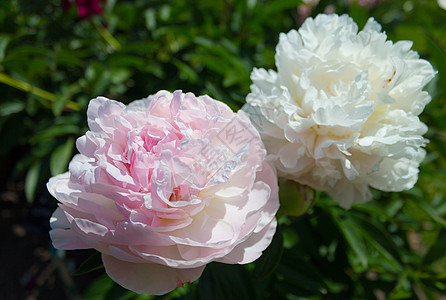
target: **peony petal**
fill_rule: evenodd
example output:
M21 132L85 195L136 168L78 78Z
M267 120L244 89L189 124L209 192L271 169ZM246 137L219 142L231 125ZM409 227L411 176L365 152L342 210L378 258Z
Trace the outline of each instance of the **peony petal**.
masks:
M50 219L50 227L53 229L67 229L71 227L71 225L66 216L63 210L59 207L53 212L53 213Z
M268 247L271 242L276 230L277 222L274 218L271 222L260 231L256 233L251 234L249 238L243 242L237 245L229 254L222 258L217 260L219 262L235 264L235 263L242 264L250 263L260 257L263 251Z
M161 295L169 292L179 286L183 286L185 282L190 282L194 281L200 277L205 267L205 266L187 269L177 269L168 267L158 264L154 264L132 263L119 260L110 255L102 254L102 258L106 272L115 282L128 289L138 293L145 293L153 295Z
M70 229L54 229L49 232L52 243L55 248L64 250L87 249L91 248L91 246L87 245L79 236L77 233Z
M54 247L58 249L68 250L79 249L86 249L91 248L85 244L83 240L74 231L70 229L71 225L66 216L64 212L61 208L57 208L51 217L50 221L50 225L52 229L49 234L52 241Z

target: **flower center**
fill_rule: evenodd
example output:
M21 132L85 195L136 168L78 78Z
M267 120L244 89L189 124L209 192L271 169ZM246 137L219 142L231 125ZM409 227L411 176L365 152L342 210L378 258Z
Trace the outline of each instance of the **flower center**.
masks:
M181 185L174 188L171 195L169 199L170 202L185 201L187 201L190 197L191 195L190 190L187 186L183 185Z
M355 77L359 74L360 70L356 66L352 64L346 64L341 66L337 65L332 65L316 67L308 73L308 77L312 85L318 90L323 91L327 93L327 95L336 96L335 85L338 85L342 82L348 85L355 80Z
M130 158L138 153L142 152L151 153L155 152L155 147L161 140L164 134L158 130L151 130L146 127L142 127L129 132L127 137L128 141L128 158Z
M149 124L132 130L127 133L127 141L123 155L127 170L137 185L137 191L142 192L147 192L151 190L151 179L155 165L155 162L164 150L169 150L173 153L175 153L178 140L182 138L181 134L178 134L174 132L167 132L160 128Z

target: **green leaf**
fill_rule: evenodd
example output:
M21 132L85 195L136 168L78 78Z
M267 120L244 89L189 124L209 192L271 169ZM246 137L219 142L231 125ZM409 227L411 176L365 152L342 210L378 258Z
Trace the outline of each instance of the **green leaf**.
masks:
M334 223L337 225L342 232L347 242L350 246L363 268L367 268L368 263L366 254L366 250L365 245L358 230L358 225L351 219L347 213L343 214L341 219L340 212L337 211L340 210L335 208L331 210Z
M375 223L367 217L356 213L352 211L350 215L354 219L359 226L358 227L361 231L364 238L371 244L381 253L387 258L392 265L398 269L401 269L403 263L401 259L401 254L398 247L394 242L392 238L386 229L382 227L383 226L375 221Z
M430 248L426 254L423 259L423 265L427 265L431 264L441 258L444 258L446 253L446 229L442 228L437 237L436 241Z
M229 87L237 83L242 81L246 77L244 73L239 71L235 69L231 69L225 74L224 78L223 83L222 83L224 87Z
M20 59L27 58L35 56L38 56L47 57L49 53L49 49L41 45L37 46L27 46L17 47L8 51L8 55L6 55L6 59Z
M210 70L218 74L224 75L229 71L231 67L227 62L227 61L221 58L211 54L205 53L207 54L197 53L191 53L184 56L185 60L189 61L193 64L199 64L203 65Z
M107 300L105 297L108 291L113 287L114 283L113 280L107 275L105 274L101 276L88 286L88 287L82 298L82 300Z
M15 102L10 102L2 103L0 106L0 116L3 117L22 111L25 107L25 106L24 102L14 101Z
M56 94L55 95L53 104L52 102L52 107L53 113L56 117L60 116L63 110L66 106L72 96L76 93L80 91L81 91L81 87L78 82L66 86L62 86L61 90L62 91ZM77 102L76 105L78 105Z
M157 296L145 294L140 294L142 295L138 295L134 300L151 300L155 298Z
M50 167L51 175L54 176L58 174L60 174L66 171L68 164L72 156L73 149L74 145L74 141L75 141L73 137L69 137L66 142L65 144L61 145L55 149L51 156L50 161Z
M41 161L36 161L31 167L28 171L26 175L25 182L25 195L28 202L31 203L34 201L35 191L36 191L40 173Z
M281 231L277 230L269 247L263 252L261 257L256 261L256 267L254 273L254 277L261 280L272 274L278 265L281 259L283 252L283 237Z
M369 13L367 9L364 7L355 2L352 2L350 6L349 15L349 16L353 18L356 23L358 24L359 28L363 28L366 23L367 22Z
M446 227L446 220L440 215L438 213L430 204L423 199L424 200L417 201L414 204L416 205L422 210L435 221L440 224L444 227Z
M369 203L353 204L352 207L353 209L372 215L376 216L380 218L384 219L389 222L394 223L396 222L394 218L375 202L367 202Z
M408 278L408 276L407 271L403 271L405 272L402 272L398 280L398 282L394 289L389 296L389 299L407 299L412 296L412 292L410 290L411 284Z
M30 140L32 142L39 142L44 139L50 139L59 136L61 136L69 134L73 134L78 135L81 133L79 127L73 124L57 124L59 125L54 125L34 135Z
M75 66L82 67L84 66L84 62L83 60L79 58L79 52L72 51L72 50L63 49L59 49L55 52L54 56L54 60L56 64L60 67L61 66L67 66L71 67Z
M405 289L401 288L397 290L390 295L389 299L410 299L411 295L412 297L412 292L408 290L403 290Z
M296 232L292 229L288 227L285 227L281 230L283 234L283 247L287 249L294 247L299 241L299 238Z
M269 16L273 14L277 14L283 11L293 9L297 9L299 2L295 0L279 0L275 1L271 1L269 5L265 7L260 8Z
M53 113L56 117L60 116L66 103L67 103L69 99L67 96L67 95L56 93L55 96L54 101L52 104L52 109Z
M220 88L210 81L206 81L205 86L206 86L206 90L202 93L207 94L209 94L212 98L221 100L226 98L224 93Z
M117 53L112 56L109 57L109 60L112 67L121 68L133 68L143 70L145 66L145 61L141 57L130 55L119 53Z
M113 84L117 84L122 83L128 79L132 74L130 70L125 68L112 68L110 74L110 80Z
M148 30L154 30L156 27L156 16L155 11L153 8L149 8L144 11L145 25Z
M101 253L97 252L96 252L84 261L79 267L72 275L75 276L81 275L100 269L104 267L102 261L101 257Z
M326 290L326 286L321 276L317 267L313 264L312 257L297 247L289 250L285 250L283 256L276 273L280 275L282 283L288 285L292 286L296 293L307 296L317 294Z
M180 72L180 76L184 77L187 80L192 83L194 83L198 81L198 75L193 68L179 60L175 59L171 62L177 67Z
M199 299L207 300L208 299L218 300L235 299L256 299L256 296L252 288L251 280L243 266L237 265L232 265L217 263L212 263L207 265L205 270L198 283L198 293Z
M9 43L10 39L11 39L10 36L2 34L1 36L0 34L0 62L4 59L6 48Z
M106 294L104 299L109 300L127 300L132 298L137 295L136 293L125 288L118 284L114 283L114 284L110 290Z
M434 291L442 294L446 294L446 279L439 279L435 280L430 278L428 279L421 279L420 281L428 288Z

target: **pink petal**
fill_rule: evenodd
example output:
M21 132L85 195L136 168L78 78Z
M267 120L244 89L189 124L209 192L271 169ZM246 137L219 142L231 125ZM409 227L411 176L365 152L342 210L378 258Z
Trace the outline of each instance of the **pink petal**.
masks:
M49 233L54 247L58 249L70 250L77 249L86 249L91 248L83 242L79 237L77 233L70 229L71 226L64 212L61 208L57 208L53 214L50 220L50 225L52 229Z
M222 258L215 261L226 263L233 264L237 263L242 264L250 263L260 257L263 251L268 247L271 242L273 237L276 230L277 222L275 218L266 226L260 232L254 233L246 240L235 247L229 254Z
M70 229L54 229L49 232L52 243L55 248L60 249L67 250L84 249L88 249L92 247L86 244L82 240L77 233Z
M194 281L199 278L203 271L205 266L189 269L177 269L158 264L152 264L132 263L119 260L109 255L102 254L102 259L107 273L115 282L128 289L138 293L145 293L153 295L161 295L169 292L179 286L183 286L184 283Z

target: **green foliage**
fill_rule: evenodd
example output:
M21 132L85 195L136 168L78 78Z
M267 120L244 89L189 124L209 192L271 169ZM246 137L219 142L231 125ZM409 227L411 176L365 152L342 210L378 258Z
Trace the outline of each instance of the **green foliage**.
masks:
M196 94L207 94L226 103L236 110L243 106L245 96L249 93L250 73L253 67L274 68L274 53L279 34L299 26L298 1L282 0L213 1L201 0L107 1L104 15L85 20L79 19L74 8L64 12L60 0L12 0L0 2L0 83L2 94L0 102L0 153L6 179L19 180L24 177L26 197L31 202L37 189L42 189L50 176L66 171L68 162L75 152L75 139L87 130L85 115L89 99L101 95L127 103L154 93L161 89L190 91ZM414 49L431 62L439 73L427 88L434 98L420 117L429 126L427 156L421 167L419 181L413 190L401 193L374 193L374 202L354 206L349 212L341 209L324 194L318 195L315 206L305 204L306 213L298 217L284 214L300 215L303 207L286 207L294 195L289 185L281 194L282 207L278 234L262 258L246 267L217 264L210 264L199 281L161 297L134 294L121 288L105 276L98 278L84 293L84 299L380 299L435 299L446 294L446 189L446 105L446 11L439 8L436 1L409 0L381 1L377 6L366 8L354 2L321 0L311 13L313 17L330 5L339 13L348 13L362 26L372 16L380 22L391 40L412 40ZM101 267L97 260L91 259L79 269L84 272Z
M76 276L81 275L100 269L104 267L102 261L100 252L96 252L83 262L79 267L72 275Z

